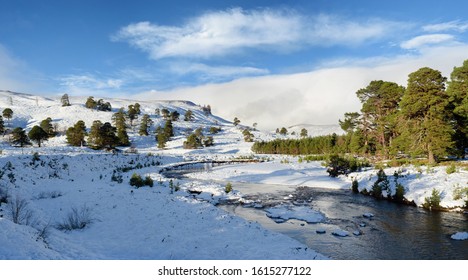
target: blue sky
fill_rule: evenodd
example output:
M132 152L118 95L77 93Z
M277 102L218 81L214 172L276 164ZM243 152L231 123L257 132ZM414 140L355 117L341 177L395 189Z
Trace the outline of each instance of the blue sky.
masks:
M366 67L370 69L381 66L389 61L416 60L431 62L429 52L444 48L452 55L451 47L462 53L467 43L468 23L466 12L468 5L467 1L324 1L320 0L292 1L145 1L141 0L125 1L48 1L0 0L0 89L46 94L69 93L73 95L137 95L147 92L180 93L179 89L193 88L230 83L254 77L261 79L281 75L292 75L346 67ZM181 96L196 100L199 96L184 92ZM444 70L457 65L433 65ZM465 58L460 54L457 64L461 64ZM417 69L408 69L404 76ZM404 83L399 76L396 81ZM203 101L211 101L206 97Z

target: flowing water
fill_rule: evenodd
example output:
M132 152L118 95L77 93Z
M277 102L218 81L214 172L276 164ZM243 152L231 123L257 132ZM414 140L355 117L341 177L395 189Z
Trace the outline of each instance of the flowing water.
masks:
M266 228L289 236L317 251L334 259L395 259L399 260L408 259L449 259L468 260L468 240L460 241L450 239L450 235L460 231L468 231L468 214L445 212L432 212L420 208L398 204L386 201L381 201L346 190L335 190L315 188L243 183L233 183L234 189L240 191L247 198L258 202L257 206L269 207L280 204L307 205L313 209L322 212L326 217L326 221L322 223L311 224L293 219L279 224L267 217L264 208L247 207L237 204L220 204L219 207L247 220L256 221ZM349 231L350 236L344 237L335 236L330 233L337 228ZM364 218L363 213L373 213L373 218ZM318 234L316 230L325 230L324 234ZM353 232L360 233L354 236Z

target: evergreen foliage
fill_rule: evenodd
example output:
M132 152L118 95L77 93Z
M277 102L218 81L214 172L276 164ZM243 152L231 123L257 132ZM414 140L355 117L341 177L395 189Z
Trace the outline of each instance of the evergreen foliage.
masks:
M148 129L149 131L149 128L152 124L153 122L148 114L144 114L142 117L139 130L139 135L142 136L148 136L149 134Z
M177 111L173 111L172 113L171 111L170 117L172 121L178 121L180 116L180 115Z
M166 108L163 108L161 111L162 116L165 120L169 119L170 115L170 111Z
M227 194L231 192L232 192L233 188L232 184L229 182L228 182L225 187L225 193L227 193Z
M347 175L351 172L360 171L362 167L366 167L370 165L367 161L361 161L355 158L350 157L346 158L335 154L329 156L328 160L326 161L327 171L330 177L336 177L340 175Z
M99 101L95 101L93 96L90 96L85 103L85 107L90 109L94 109L100 111L111 111L112 109L112 107L110 103L108 102L106 102L102 99L97 100Z
M184 141L183 146L186 149L196 149L202 147L203 147L201 138L194 133L193 133L188 136L186 141Z
M116 128L112 126L109 122L102 124L102 121L97 120L92 123L89 135L88 140L89 145L97 149L103 149L101 148L111 149L115 148L120 142L116 134Z
M48 133L41 128L41 127L36 125L29 131L28 135L29 139L30 139L37 143L39 147L41 147L41 143L49 138L49 137Z
M12 119L13 115L13 110L10 108L6 108L2 111L2 115L4 119L5 118L8 120Z
M234 126L237 126L240 122L240 121L236 116L233 121Z
M300 137L304 138L308 136L308 132L307 129L303 128L302 128L300 133Z
M415 155L424 154L428 157L429 163L435 163L441 157L447 155L447 150L453 146L452 137L453 130L449 121L451 113L448 111L449 99L445 91L445 84L446 78L441 75L440 71L425 67L409 74L408 85L400 104L401 114L403 120L400 129L401 137L404 143L403 147L410 151Z
M452 120L454 127L453 139L455 143L455 154L462 158L465 154L465 150L468 149L468 60L465 60L462 66L454 68L451 74L451 81L448 82L447 93L449 97L449 109L454 111Z
M439 191L436 189L432 189L432 192L430 197L426 197L425 200L424 204L423 202L423 207L431 210L435 209L439 209L440 207L441 196L440 191Z
M62 107L71 106L69 99L69 98L68 94L64 94L63 96L62 94L61 101Z
M128 108L127 115L130 121L130 125L133 126L133 121L137 119L138 117L138 111L135 107L134 105L129 105Z
M254 136L250 131L249 129L245 129L243 130L244 140L246 142L253 142L254 140Z
M129 146L130 144L129 137L127 133L126 116L125 112L124 111L122 107L121 109L112 116L112 120L115 125L118 141L118 145L121 146Z
M220 132L221 131L221 127L210 127L209 131L211 135L212 134L216 134Z
M43 130L47 133L48 137L52 137L56 136L56 132L53 125L52 124L52 120L49 116L47 119L41 121L40 126Z
M186 111L184 115L184 121L193 121L194 118L193 113L190 109Z
M96 109L97 105L97 103L94 99L94 97L90 96L85 103L85 107L89 109Z
M389 191L390 183L389 184L388 178L383 169L380 169L377 174L377 178L376 182L374 182L371 193L371 195L378 199L382 198L382 191Z
M66 134L67 141L70 145L75 146L81 146L85 144L85 136L87 135L86 131L86 127L84 121L80 120L74 126L67 129Z
M31 145L30 139L28 137L26 133L23 128L19 127L16 127L12 132L12 142L13 144L18 146L23 147L27 145Z

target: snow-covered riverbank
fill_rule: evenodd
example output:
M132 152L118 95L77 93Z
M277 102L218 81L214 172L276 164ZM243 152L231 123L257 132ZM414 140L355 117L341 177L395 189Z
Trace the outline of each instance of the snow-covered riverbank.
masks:
M195 179L258 183L291 186L301 186L337 189L350 189L352 180L358 180L359 190L365 189L370 191L377 178L377 170L372 168L336 178L329 177L325 167L320 162L298 163L294 157L276 157L273 161L254 164L246 164L217 167L209 172L194 173L187 176ZM395 193L395 186L394 173L398 174L398 182L405 187L405 196L408 201L414 201L418 206L422 206L426 197L430 197L433 189L439 190L441 197L440 206L450 208L461 207L465 204L464 200L468 200L468 197L457 198L456 189L468 188L468 171L461 169L451 174L447 174L445 166L426 168L407 166L409 167L389 168L384 169L389 181L391 194Z

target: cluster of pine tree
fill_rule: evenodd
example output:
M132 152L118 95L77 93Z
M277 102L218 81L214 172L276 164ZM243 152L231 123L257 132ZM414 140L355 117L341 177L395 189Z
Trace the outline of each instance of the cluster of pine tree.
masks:
M94 109L100 111L111 111L112 109L112 107L110 103L108 102L104 102L104 100L102 99L97 100L99 101L95 101L93 96L89 96L85 104L85 107L90 109ZM64 106L63 103L62 103L63 107Z
M340 120L340 125L347 133L341 136L332 135L296 140L278 140L255 143L252 149L258 153L307 154L338 153L349 153L376 156L383 159L393 158L399 156L427 157L430 163L436 162L441 158L448 155L463 156L468 146L468 59L459 67L454 67L450 81L443 77L440 71L425 67L409 74L408 81L406 88L395 83L381 80L371 82L367 87L359 89L356 93L362 104L361 112L346 113L343 121Z
M333 134L331 135L314 137L299 139L277 139L270 141L255 142L252 148L253 152L264 154L284 154L295 155L320 154L341 153L346 152L344 149L345 144L344 142L346 137Z
M197 128L194 133L189 134L186 141L184 141L183 146L186 149L193 149L202 148L203 146L207 147L212 146L214 145L214 141L212 136L205 136L203 133L203 129L201 128Z

